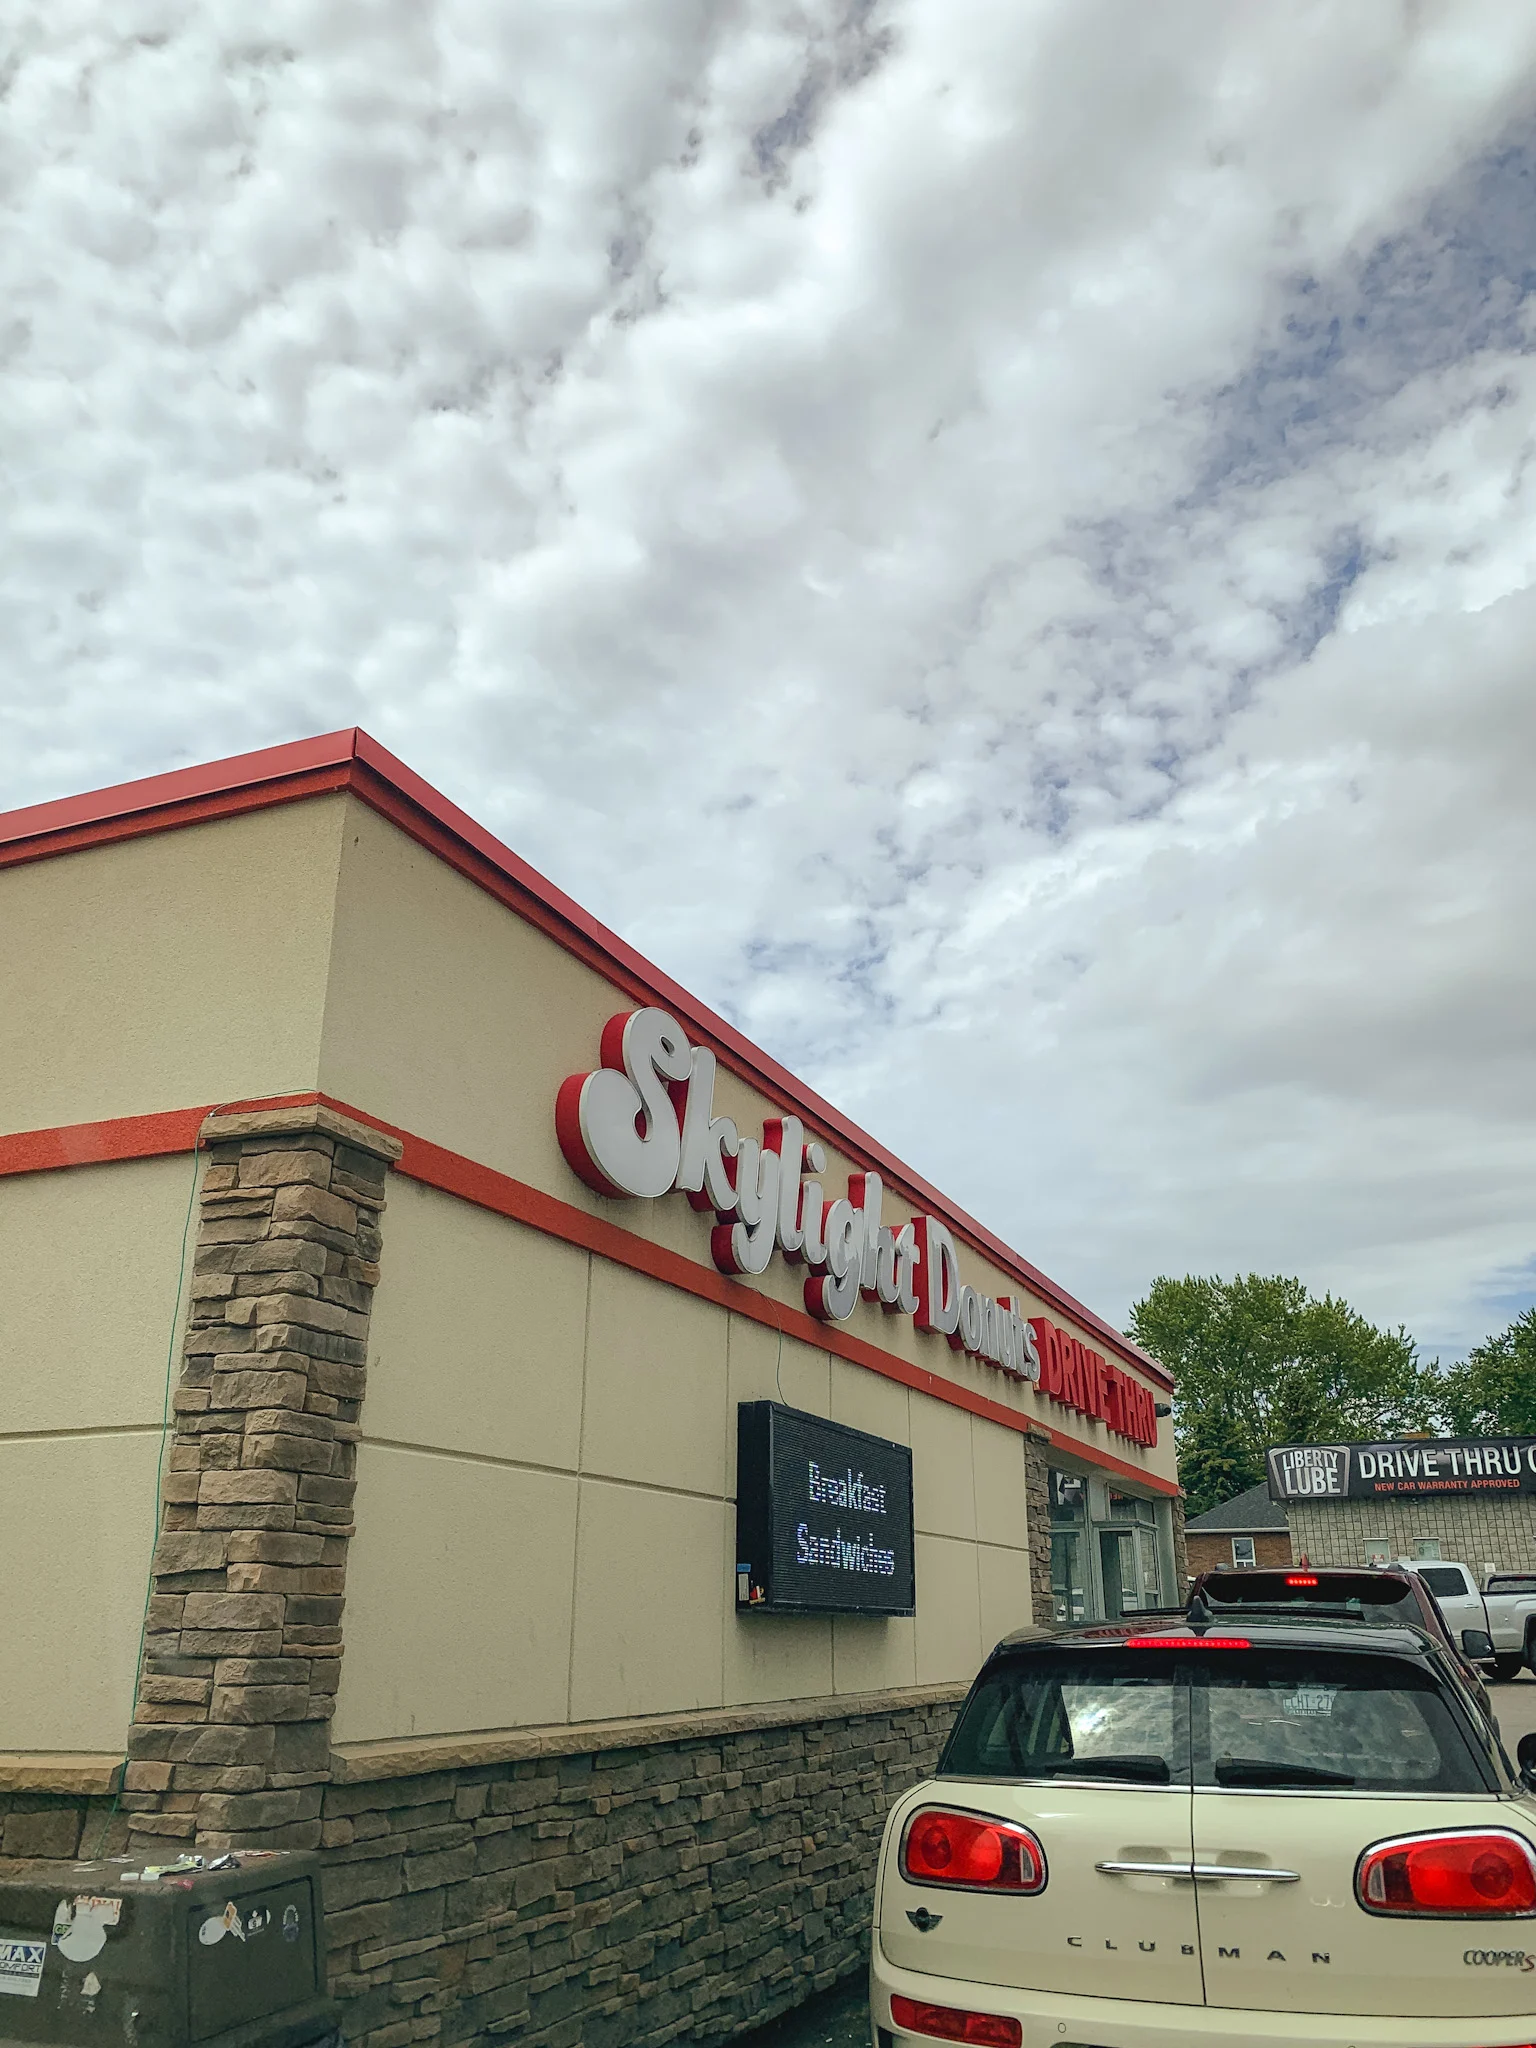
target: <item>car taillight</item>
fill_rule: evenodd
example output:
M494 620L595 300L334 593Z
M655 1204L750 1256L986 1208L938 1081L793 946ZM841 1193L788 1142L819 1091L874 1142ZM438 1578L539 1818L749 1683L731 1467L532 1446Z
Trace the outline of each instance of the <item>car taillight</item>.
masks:
M1043 1890L1047 1876L1042 1846L1028 1830L997 1820L944 1808L923 1808L908 1822L902 1843L901 1866L903 1875L914 1882L1030 1895Z
M1284 1580L1285 1585L1289 1587L1315 1587L1320 1583L1316 1575L1287 1574Z
M1392 1915L1438 1915L1457 1918L1503 1918L1536 1915L1536 1850L1521 1836L1503 1831L1481 1830L1395 1839L1377 1844L1364 1851L1356 1870L1356 1896L1367 1912Z
M899 1994L892 1994L891 2005L893 2025L898 2029L944 2040L982 2044L995 2044L995 2048L1022 2048L1022 2025L1018 2019L969 2011L915 2000Z
M1249 1639L1224 1636L1134 1636L1125 1640L1126 1649L1165 1649L1178 1650L1201 1649L1247 1649L1251 1647Z

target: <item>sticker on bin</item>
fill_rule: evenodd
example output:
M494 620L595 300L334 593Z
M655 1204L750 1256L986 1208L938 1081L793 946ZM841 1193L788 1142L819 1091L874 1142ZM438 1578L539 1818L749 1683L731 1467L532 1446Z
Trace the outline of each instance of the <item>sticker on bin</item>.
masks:
M90 1961L106 1943L106 1929L119 1925L122 1907L121 1899L79 1895L73 1901L61 1900L56 1908L52 1939L63 1956L74 1961Z
M0 1995L6 1994L33 1997L38 1996L48 1944L44 1941L0 1938Z

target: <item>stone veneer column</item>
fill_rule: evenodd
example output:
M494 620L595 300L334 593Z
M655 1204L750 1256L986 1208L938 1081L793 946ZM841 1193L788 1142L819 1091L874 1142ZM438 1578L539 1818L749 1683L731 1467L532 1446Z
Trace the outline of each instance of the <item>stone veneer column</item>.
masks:
M1055 1627L1051 1564L1051 1533L1048 1464L1050 1438L1046 1432L1030 1427L1025 1434L1025 1489L1026 1529L1030 1569L1032 1617L1035 1626L1047 1629Z
M1176 1583L1172 1597L1174 1604L1183 1605L1189 1590L1189 1566L1186 1533L1186 1502L1185 1495L1181 1492L1173 1497L1171 1508L1172 1538Z
M122 1800L135 1853L319 1845L322 1791L330 1770L329 1728L341 1668L343 1595L371 1300L377 1277L386 1176L400 1143L321 1106L210 1116L200 1137L208 1153L173 1438L166 1463L142 1668Z

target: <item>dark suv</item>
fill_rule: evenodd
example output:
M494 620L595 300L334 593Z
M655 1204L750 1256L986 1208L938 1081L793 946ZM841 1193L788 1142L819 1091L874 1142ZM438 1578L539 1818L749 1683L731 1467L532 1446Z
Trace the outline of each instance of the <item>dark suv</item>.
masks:
M1311 1616L1378 1626L1415 1627L1441 1644L1456 1662L1463 1680L1496 1728L1497 1721L1484 1678L1453 1633L1433 1595L1418 1575L1387 1569L1353 1569L1301 1566L1285 1570L1239 1569L1205 1571L1194 1581L1189 1608L1201 1601L1215 1620L1245 1614L1300 1618Z

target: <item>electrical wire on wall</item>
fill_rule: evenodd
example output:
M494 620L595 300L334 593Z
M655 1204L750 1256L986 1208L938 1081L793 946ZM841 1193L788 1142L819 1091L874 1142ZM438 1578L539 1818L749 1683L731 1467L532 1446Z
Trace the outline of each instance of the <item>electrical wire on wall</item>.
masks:
M172 1406L176 1342L187 1285L187 1253L200 1176L202 1141L200 1132L192 1147L192 1172L180 1244L177 1284L167 1342L162 1413L153 1502L154 1515L145 1590L135 1662L134 1686L129 1718L130 1729L136 1721L142 1679L148 1612L154 1585L154 1557L160 1531L161 1499L167 1452L172 1432ZM97 1836L95 1856L100 1857L119 1811L126 1765L119 1769L112 1801ZM82 1841L81 1854L87 1856Z

